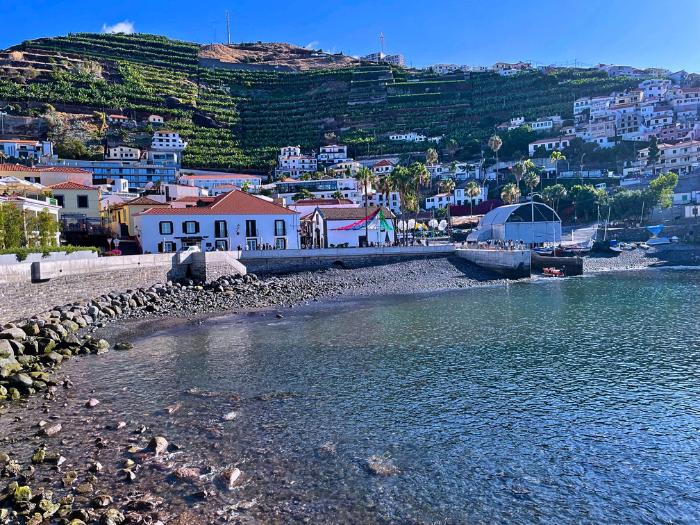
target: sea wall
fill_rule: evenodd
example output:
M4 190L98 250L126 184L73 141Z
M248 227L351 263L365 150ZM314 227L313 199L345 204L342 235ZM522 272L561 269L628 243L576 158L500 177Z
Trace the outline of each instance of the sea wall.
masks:
M530 250L500 250L478 249L456 249L457 255L479 266L490 270L510 278L526 278L531 276L531 254Z
M411 259L417 259L435 257L444 257L455 254L454 246L442 246L387 247L375 248L341 248L302 250L258 251L245 251L241 252L240 260L250 272L258 274L275 274L326 269L333 267L348 268L354 268L394 263Z
M189 264L181 264L173 254L149 255L27 263L0 266L0 324L49 310L55 306L89 299L110 292L145 287L175 279L187 277Z

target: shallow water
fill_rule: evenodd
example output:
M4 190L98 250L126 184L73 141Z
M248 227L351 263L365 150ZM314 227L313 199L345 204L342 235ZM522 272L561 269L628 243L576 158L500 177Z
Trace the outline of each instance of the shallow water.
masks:
M95 389L103 411L143 422L180 444L192 465L238 464L248 480L232 500L258 498L253 514L283 522L310 516L313 522L582 523L696 523L700 521L700 322L696 303L700 286L700 271L646 271L497 287L426 296L384 298L315 305L285 312L285 318L230 318L143 338L133 351L74 361L65 368ZM374 477L365 468L367 457L385 454L401 471L393 477ZM172 415L162 415L162 407L180 402L183 408ZM220 419L233 409L238 412L234 422ZM336 445L334 454L320 450L328 441ZM211 393L207 396L187 394L192 387ZM77 398L86 393L87 386L78 386Z

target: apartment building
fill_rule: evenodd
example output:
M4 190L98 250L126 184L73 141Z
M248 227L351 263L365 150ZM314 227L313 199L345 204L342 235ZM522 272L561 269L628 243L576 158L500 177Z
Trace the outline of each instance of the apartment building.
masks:
M638 152L638 159L640 163L647 167L646 169L654 175L660 173L671 171L678 173L679 175L688 173L700 167L700 141L696 140L692 140L673 144L658 144L659 158L657 162L649 166L649 148L644 148Z

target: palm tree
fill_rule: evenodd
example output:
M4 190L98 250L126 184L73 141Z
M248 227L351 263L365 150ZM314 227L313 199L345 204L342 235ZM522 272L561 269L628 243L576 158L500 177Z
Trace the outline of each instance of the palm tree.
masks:
M498 165L499 161L498 156L498 152L501 148L503 144L502 139L496 134L495 134L489 138L488 145L490 149L494 152L496 159L496 179L498 179Z
M559 204L561 199L565 198L567 194L566 188L561 184L556 184L546 187L543 191L543 197L558 213Z
M7 154L4 151L0 151L0 164L4 164L7 159L9 158Z
M377 180L377 190L379 194L384 196L387 203L389 202L389 198L392 191L394 191L394 183L391 177L383 177Z
M434 148L429 148L426 152L426 163L429 165L434 165L438 163L439 158L437 150Z
M355 177L360 183L363 189L365 206L365 217L368 217L368 198L369 190L374 182L377 180L372 170L366 167L362 167L357 173ZM369 221L365 220L365 241L369 247L368 225Z
M449 225L450 219L450 204L452 193L455 188L455 182L452 178L447 178L440 183L441 190L447 194L447 220Z
M552 161L555 165L556 174L555 178L558 182L558 164L560 161L564 161L566 160L566 156L559 151L557 150L553 150L550 156L550 161Z
M399 192L400 206L400 210L402 214L407 210L412 208L412 203L410 197L412 190L412 178L411 171L404 166L397 166L390 174L388 177L389 182L393 188L393 191ZM405 241L405 230L403 238Z
M528 170L524 161L520 161L513 166L511 170L515 178L519 190L521 180L522 180L525 174Z
M251 186L249 181L244 181L241 187L241 191L246 192L244 193L249 193L251 189Z
M540 178L536 171L528 171L524 177L524 182L526 186L530 189L530 193L532 194L537 186L540 182Z
M473 215L473 199L480 195L482 190L478 183L472 180L465 186L465 191L466 195L470 198L470 215Z
M504 185L501 192L501 199L507 204L513 204L517 202L520 196L520 191L518 187L513 183L509 183Z
M332 195L333 198L339 200L344 198L344 197L343 193L339 190L336 190Z
M415 210L417 214L420 210L420 187L427 185L430 181L430 174L425 165L419 162L415 162L408 168L415 185Z

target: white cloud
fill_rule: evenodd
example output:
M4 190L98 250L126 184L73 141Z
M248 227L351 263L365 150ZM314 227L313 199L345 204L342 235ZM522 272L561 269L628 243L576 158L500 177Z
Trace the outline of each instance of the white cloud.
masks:
M320 42L315 40L310 42L305 46L304 47L305 49L310 50L318 49L320 44Z
M102 32L112 34L116 33L131 34L135 33L134 23L127 20L125 20L112 25L103 24L102 28Z

